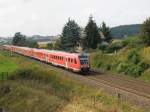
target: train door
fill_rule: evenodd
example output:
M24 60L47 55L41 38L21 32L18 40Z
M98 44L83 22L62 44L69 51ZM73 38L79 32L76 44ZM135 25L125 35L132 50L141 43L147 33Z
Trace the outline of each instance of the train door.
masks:
M68 68L68 57L66 56L65 63L67 70Z
M46 62L48 62L48 54L46 52L45 56L46 58Z

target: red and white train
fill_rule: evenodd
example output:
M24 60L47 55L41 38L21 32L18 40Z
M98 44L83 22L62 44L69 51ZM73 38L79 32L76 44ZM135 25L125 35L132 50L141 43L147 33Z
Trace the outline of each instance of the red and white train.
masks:
M38 49L34 48L22 47L10 45L3 45L4 49L9 50L9 51L24 55L32 58L37 59L41 61L42 61L53 64L53 65L63 67L67 69L71 70L75 72L88 72L90 68L89 57L89 55L85 53L70 53L58 51L52 50Z

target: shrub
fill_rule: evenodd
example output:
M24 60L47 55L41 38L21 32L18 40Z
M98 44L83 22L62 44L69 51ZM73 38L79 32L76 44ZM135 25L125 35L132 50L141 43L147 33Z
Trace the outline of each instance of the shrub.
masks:
M128 56L128 61L134 64L138 64L140 61L140 57L138 53L137 54L137 50L134 50L130 52Z
M120 74L121 73L127 74L132 76L135 77L139 77L148 67L148 65L146 63L142 62L138 53L137 54L137 50L134 50L129 53L129 54L126 62L121 62L119 65L118 63L117 70Z
M108 45L108 43L104 42L100 43L102 44L98 44L98 49L102 50L103 51L107 49Z
M138 77L144 72L144 68L140 67L142 66L137 65L133 65L129 64L126 71L125 72L125 73L130 75L134 77Z
M111 53L115 52L116 51L121 49L122 47L123 49L123 46L121 42L114 42L116 43L112 43L108 48L107 46L106 52Z
M138 77L144 72L144 68L142 66L133 64L124 63L120 63L117 68L117 71L120 73L122 73L133 76L134 77Z
M71 92L74 87L73 86L72 80L69 80L65 77L64 79L63 76L59 76L55 71L49 69L37 67L33 67L35 68L21 68L19 69L11 75L10 75L9 79L13 80L16 79L21 79L36 80L40 82L48 83L51 84L52 89L54 89L55 94L60 95L60 98L61 96L67 100L69 100L67 95L71 95ZM66 94L67 93L69 94Z
M13 80L19 78L25 79L29 77L32 72L32 69L26 68L21 68L17 69L14 73L13 71L12 75L8 76L10 77L8 78Z
M133 48L134 46L134 48L144 46L144 45L143 41L140 36L131 36L133 37L128 37L123 40L122 43L123 47L127 47L126 46Z
M117 70L119 73L122 73L127 69L128 65L127 63L123 63L123 62L119 64L118 63Z

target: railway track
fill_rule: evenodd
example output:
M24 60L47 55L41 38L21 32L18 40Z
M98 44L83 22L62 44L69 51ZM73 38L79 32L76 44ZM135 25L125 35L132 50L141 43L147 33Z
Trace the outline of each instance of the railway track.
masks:
M107 85L111 87L113 87L117 89L125 91L131 93L136 94L136 95L150 99L150 85L145 84L147 85L145 86L146 85L141 85L141 84L134 81L132 82L131 80L127 81L129 80L124 80L121 78L116 77L118 76L114 77L116 76L106 75L105 76L103 75L104 76L96 75L94 76L86 76L87 78L95 81L98 83L102 83Z

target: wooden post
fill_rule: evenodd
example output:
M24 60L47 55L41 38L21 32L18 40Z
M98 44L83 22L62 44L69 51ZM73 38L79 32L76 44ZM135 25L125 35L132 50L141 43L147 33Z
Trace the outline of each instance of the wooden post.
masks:
M1 106L0 108L0 112L3 112L3 108Z
M118 103L119 106L121 102L121 94L119 93L117 93Z
M8 72L6 72L6 80L8 80Z
M3 71L1 75L2 77L1 76L2 80L4 79L3 75L4 75Z

